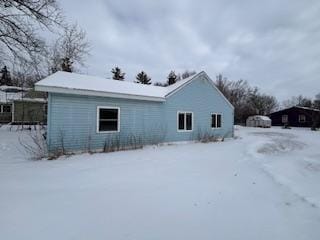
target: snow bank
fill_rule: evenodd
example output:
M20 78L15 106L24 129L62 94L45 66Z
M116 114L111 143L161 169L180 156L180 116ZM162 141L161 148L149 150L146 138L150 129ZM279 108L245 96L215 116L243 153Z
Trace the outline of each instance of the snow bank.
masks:
M319 189L318 184L320 180L319 167L320 152L319 145L319 133L304 130L262 129L237 127L236 133L239 137L235 140L216 143L194 143L156 147L149 147L139 150L101 154L87 154L77 155L53 161L31 161L20 151L16 147L18 137L25 137L26 132L9 131L0 129L0 231L2 239L169 239L249 239L314 240L319 239L320 233ZM284 142L289 139L303 144L296 149L290 142L290 151L258 151L267 143L273 143L275 138Z

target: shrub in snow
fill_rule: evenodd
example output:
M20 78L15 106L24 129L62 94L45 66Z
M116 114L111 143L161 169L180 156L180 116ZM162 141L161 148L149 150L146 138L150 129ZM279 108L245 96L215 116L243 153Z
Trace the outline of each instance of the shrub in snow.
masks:
M142 139L140 136L136 136L132 134L126 137L125 141L121 140L119 135L115 136L107 137L105 140L104 146L103 148L103 152L113 152L122 150L126 150L139 149L143 147Z
M48 156L48 152L45 133L39 128L38 128L34 131L30 131L29 135L29 139L19 139L20 144L31 157L33 159L39 160L47 157Z

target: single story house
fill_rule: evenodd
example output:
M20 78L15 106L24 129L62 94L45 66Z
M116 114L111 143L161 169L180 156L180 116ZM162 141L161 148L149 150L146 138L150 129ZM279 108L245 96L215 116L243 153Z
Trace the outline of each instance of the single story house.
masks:
M271 126L271 119L267 116L257 115L253 115L255 116L249 116L246 121L246 126L251 127L259 127L270 128Z
M46 98L43 93L34 92L32 89L27 88L23 88L15 86L6 86L2 85L4 86L0 86L0 123L5 124L9 123L14 124L25 124L46 123L46 114L47 102Z
M313 127L311 126L319 127L320 110L312 108L306 107L294 106L289 108L283 109L279 111L271 113L269 116L271 118L273 127L274 126L281 126L304 127Z
M233 137L234 108L217 88L214 83L204 71L185 79L181 80L174 84L166 87L139 84L133 82L112 80L103 78L65 72L57 72L35 84L35 90L48 92L48 116L47 139L49 151L56 151L62 148L67 151L101 150L110 142L124 146L133 142L138 142L142 144L152 144L164 142L187 141L199 139L203 135L213 135L219 137Z

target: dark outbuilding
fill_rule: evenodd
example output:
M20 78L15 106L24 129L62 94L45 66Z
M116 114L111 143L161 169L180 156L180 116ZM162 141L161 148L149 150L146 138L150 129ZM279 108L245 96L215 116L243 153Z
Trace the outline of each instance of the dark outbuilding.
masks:
M271 118L273 127L274 126L282 126L303 127L314 127L319 128L320 122L320 110L312 108L295 106L289 108L278 111L270 114L269 117Z

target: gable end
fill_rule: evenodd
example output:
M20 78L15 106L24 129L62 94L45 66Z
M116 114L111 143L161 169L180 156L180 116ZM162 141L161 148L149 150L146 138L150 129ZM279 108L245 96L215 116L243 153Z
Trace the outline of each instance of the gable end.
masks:
M203 71L201 71L201 72L195 75L186 82L177 88L167 94L165 97L168 98L185 87L186 86L202 77L213 87L229 106L233 109L234 109L234 107L230 102L222 93L216 86L209 76Z

